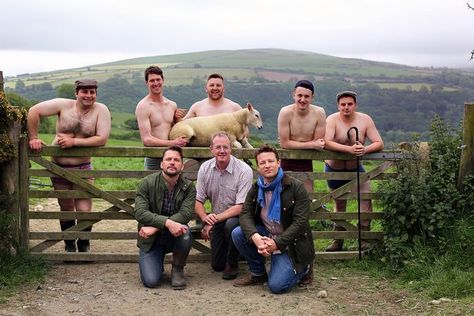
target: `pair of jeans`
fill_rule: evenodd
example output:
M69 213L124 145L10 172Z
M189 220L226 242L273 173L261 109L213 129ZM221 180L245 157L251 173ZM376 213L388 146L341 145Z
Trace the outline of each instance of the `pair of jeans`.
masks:
M164 260L165 254L173 252L172 265L185 266L187 257L192 246L192 238L189 228L186 233L178 237L174 237L167 229L161 231L161 235L157 237L151 249L147 253L140 249L139 254L139 267L141 280L144 286L150 288L156 287L158 286L164 270Z
M293 286L297 284L300 279L308 273L309 267L299 273L294 269L292 261L287 251L285 251L280 253L271 255L271 264L270 271L268 275L268 287L272 293L279 294L289 291ZM257 248L253 243L249 242L243 233L239 225L232 233L232 238L237 249L246 259L251 273L256 276L260 276L266 274L265 263L265 257L259 254ZM269 236L270 234L266 228L261 225L257 225L256 227L259 234L263 236Z
M232 240L232 232L235 228L239 226L239 221L238 217L230 217L226 221L217 223L213 226L211 235L210 239L211 245L211 266L214 271L224 271L226 264L233 266L237 266L239 257L239 253Z

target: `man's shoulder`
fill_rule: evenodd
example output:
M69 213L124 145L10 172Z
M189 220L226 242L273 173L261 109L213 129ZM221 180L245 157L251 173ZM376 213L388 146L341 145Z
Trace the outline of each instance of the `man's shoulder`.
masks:
M242 108L238 103L227 98L224 98L224 103L231 107L234 111L241 110Z
M104 103L96 102L95 101L95 105L99 111L104 112L110 112L108 108Z
M280 115L287 115L291 114L292 111L294 106L294 102L293 104L291 104L284 106L280 109Z
M319 105L317 105L311 104L311 109L313 112L320 113L325 113L325 111L323 107Z

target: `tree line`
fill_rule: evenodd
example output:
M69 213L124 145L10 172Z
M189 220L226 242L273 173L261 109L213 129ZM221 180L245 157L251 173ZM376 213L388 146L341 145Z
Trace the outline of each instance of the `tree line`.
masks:
M413 76L398 79L408 83L406 89L382 88L374 82L388 80L387 78L359 78L352 80L339 76L335 76L323 80L308 76L315 84L315 96L314 103L323 107L328 115L337 111L335 96L338 91L349 89L358 92L358 110L371 115L386 142L410 141L416 134L422 139L426 138L431 121L436 113L449 124L457 125L462 117L464 102L474 100L474 82L471 76L443 70L439 75L426 78ZM248 80L239 80L227 79L225 96L244 106L249 101L260 111L264 120L264 129L258 132L258 137L267 140L277 140L277 116L282 106L292 103L292 93L294 81L282 82L269 81L262 78L252 78ZM146 95L147 91L143 79L138 78L130 80L117 75L99 84L98 100L108 105L112 111L134 113L136 104ZM56 97L65 97L74 98L74 85L70 84L63 84L55 88L49 83L26 86L19 79L15 88L6 90L22 96L24 104L30 105L40 101ZM188 108L195 102L206 97L204 90L205 81L196 77L190 85L165 86L165 96L177 102L179 107ZM410 88L409 82L420 82L422 79L426 84L417 90ZM131 129L136 128L133 122L129 124Z

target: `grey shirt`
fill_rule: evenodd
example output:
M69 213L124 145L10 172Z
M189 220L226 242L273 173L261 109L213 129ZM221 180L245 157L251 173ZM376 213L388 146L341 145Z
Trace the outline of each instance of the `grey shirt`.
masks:
M216 159L213 158L203 163L199 168L196 186L197 191L196 200L202 203L209 199L212 205L212 212L218 214L223 212L232 206L244 203L247 193L252 186L253 173L252 169L244 162L232 156L226 170L219 170L216 165Z

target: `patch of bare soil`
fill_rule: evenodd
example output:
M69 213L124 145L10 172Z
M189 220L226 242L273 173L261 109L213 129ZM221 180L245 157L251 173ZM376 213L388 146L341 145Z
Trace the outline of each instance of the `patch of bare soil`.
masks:
M185 270L188 286L185 290L179 291L173 290L170 285L170 265L166 265L166 275L161 286L155 289L144 288L140 281L137 263L78 263L76 264L53 264L44 282L26 286L16 295L10 298L6 304L0 305L0 315L226 315L379 315L402 315L437 314L450 309L439 307L430 307L428 301L422 301L411 298L409 293L393 290L387 280L370 278L364 275L340 274L329 263L315 264L315 280L312 285L302 288L296 287L289 293L281 295L270 294L266 286L238 288L232 286L232 281L221 280L221 274L212 271L209 263L189 263ZM92 252L138 252L134 241L94 241L92 243ZM136 231L136 223L132 221L111 221L102 221L94 226L94 231ZM31 220L31 231L59 231L59 223L55 220ZM55 208L55 201L51 200L44 205L44 210ZM62 242L47 251L64 251ZM241 276L247 272L246 264L242 262L239 267ZM321 289L327 291L327 298L318 298L318 293ZM105 205L95 204L95 208L105 208Z

